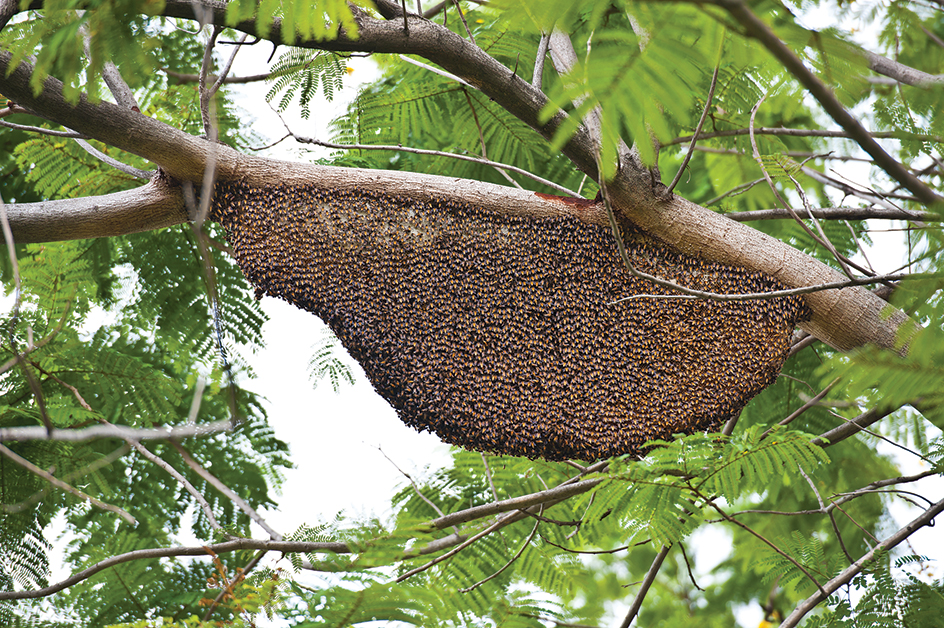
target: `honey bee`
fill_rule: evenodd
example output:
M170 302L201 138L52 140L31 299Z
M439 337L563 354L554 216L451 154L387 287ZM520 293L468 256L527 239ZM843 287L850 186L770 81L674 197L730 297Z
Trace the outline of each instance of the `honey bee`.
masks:
M732 302L643 298L619 301L628 295L666 295L671 291L634 277L624 266L609 230L565 216L537 218L511 217L442 198L416 199L359 190L341 191L316 185L253 187L237 182L218 182L211 216L224 225L238 264L255 288L256 299L265 294L282 298L323 318L405 424L466 448L534 458L592 460L620 454L639 455L646 440L718 427L775 379L786 355L793 326L810 312L800 297ZM622 238L637 270L717 293L763 292L784 288L770 276L685 255L621 219Z

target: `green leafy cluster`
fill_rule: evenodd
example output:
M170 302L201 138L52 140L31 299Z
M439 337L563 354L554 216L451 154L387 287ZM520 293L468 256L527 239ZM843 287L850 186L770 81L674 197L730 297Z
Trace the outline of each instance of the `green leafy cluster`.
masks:
M247 551L194 561L146 559L112 567L52 598L55 620L36 604L0 604L0 624L12 626L218 627L253 624L263 614L295 626L351 626L383 621L416 626L602 624L631 599L663 546L669 552L636 623L643 625L734 626L739 607L780 617L888 535L893 494L867 488L872 481L903 476L902 458L915 457L932 476L944 473L942 296L942 234L932 223L905 235L913 266L926 274L898 284L891 299L923 326L900 337L907 356L866 348L844 355L820 345L791 356L780 378L745 408L731 438L702 433L655 444L642 460L617 459L596 474L569 465L454 451L449 465L418 473L392 498L390 516L309 521L285 541L346 541L354 552L294 555L243 579L237 570L254 556ZM463 5L464 24L449 5L447 26L500 61L520 79L531 81L539 38L557 24L571 34L579 63L562 77L548 62L539 80L549 100L545 117L563 110L571 116L550 142L475 89L398 57L381 60L383 78L365 88L332 128L339 143L393 144L479 156L522 168L591 197L598 190L559 151L583 115L600 108L604 173L625 141L668 177L678 169L696 124L708 106L704 134L762 128L819 129L823 118L790 74L718 6L680 3L546 1ZM241 423L233 432L182 442L184 450L255 508L275 507L275 494L291 462L256 396L231 384L219 362L218 341L197 239L189 227L103 240L17 246L23 304L0 319L0 365L32 345L25 362L0 373L0 427L40 426L79 429L105 422L136 427L182 424L195 406L200 424L229 418L233 407ZM0 591L46 586L50 577L50 533L57 519L66 523L68 568L76 571L116 554L175 543L190 531L206 544L221 537L190 494L119 440L9 443L1 445L89 495L134 515L137 527L52 486L5 455L0 460ZM158 4L122 0L97 3L50 2L0 32L0 44L19 60L35 55L37 88L46 75L64 79L69 98L100 96L100 69L111 59L131 83L144 113L197 136L203 132L196 86L162 74L198 72L204 41L179 28L142 18ZM846 105L895 140L895 155L909 164L942 150L940 90L868 83L865 62L837 29L810 30L797 16L809 2L749 4ZM824 186L806 177L800 165L827 171L826 152L850 148L846 142L798 135L737 135L701 139L676 193L726 213L776 207L776 196L762 180L765 169L781 195L801 206L795 178L814 207L834 205ZM287 48L274 64L267 98L282 110L299 105L304 117L341 87L345 68L340 56L289 45L357 33L347 2L228 2L229 26L253 24ZM942 614L942 584L923 558L882 555L808 623L815 626L936 625ZM0 137L2 199L19 202L104 194L139 184L129 176L102 165L71 140L4 130ZM816 3L850 19L871 11L881 27L879 44L902 63L936 72L944 51L926 32L944 38L944 19L912 3L832 3ZM237 383L252 372L248 352L262 344L263 313L231 259L214 251L217 296ZM434 173L552 191L526 177L439 155L360 150L333 154L330 163ZM437 518L573 482L592 481L592 489L534 509L440 561L444 554L516 510L443 527ZM186 475L229 535L250 535L249 517L189 468L174 444L145 442L149 450ZM834 253L817 243L818 227L810 220L753 223L775 237L839 268ZM337 390L354 376L328 336L312 349L310 372ZM824 448L813 439L870 409L889 409L908 404L865 432ZM863 221L823 221L820 226L838 254L853 256L872 227ZM255 140L223 88L216 107L222 140L239 147ZM152 167L133 156L96 143L106 154L142 169ZM3 255L2 282L11 303L14 291L12 266ZM225 583L231 588L209 620L201 619ZM882 438L913 450L893 457ZM211 224L207 236L221 244L225 234ZM10 121L36 125L36 119L17 113ZM201 378L208 384L198 404L193 400ZM706 98L715 70L718 76L710 107ZM90 59L85 60L83 28L89 33ZM42 406L26 372L38 381ZM904 208L929 210L905 198ZM769 428L790 416L790 426Z
M280 92L284 92L278 104L278 111L285 111L297 94L302 117L307 120L310 116L312 99L317 95L319 84L326 100L331 101L336 91L342 88L346 65L337 55L322 51L293 48L282 54L274 64L268 80L272 85L265 97L270 103Z

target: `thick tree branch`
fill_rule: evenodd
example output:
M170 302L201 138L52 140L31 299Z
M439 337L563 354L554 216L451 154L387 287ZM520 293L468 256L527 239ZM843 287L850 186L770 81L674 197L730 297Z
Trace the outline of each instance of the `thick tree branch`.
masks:
M870 69L877 73L891 78L900 83L925 88L944 85L944 75L932 75L869 51L861 51L868 61Z
M609 186L616 210L656 237L689 254L768 273L792 288L841 281L841 275L786 244L677 197L657 194L647 170L627 153L617 177ZM544 201L527 192L444 177L288 164L240 154L226 146L216 145L218 178L240 179L253 185L310 185L312 181L342 190L359 187L426 200L433 194L508 214L537 216L569 213L594 224L606 224L605 214L600 208L577 211L563 203ZM10 54L0 52L0 91L63 125L153 161L177 179L201 181L209 152L208 143L144 116L107 103L92 105L82 98L74 108L62 99L60 82L49 77L40 96L34 96L29 86L30 67L23 64L7 76ZM543 124L538 119L547 97L466 40L437 25L412 16L409 42L403 37L402 28L358 13L359 39L322 42L319 47L334 49L362 49L420 54L464 78L546 137L552 136L565 113ZM898 311L885 318L881 313L886 304L861 288L847 288L841 291L827 291L805 297L815 315L803 328L835 347L845 350L868 342L894 348L897 328L905 316ZM594 145L583 125L563 150L585 173L596 175ZM165 12L186 11L189 19L193 6L170 1ZM213 4L212 18L223 22L224 5ZM278 28L274 26L272 38L278 40Z
M127 191L102 196L7 205L14 236L18 242L41 242L115 236L157 229L188 221L187 214L179 188L160 178L156 178L144 186Z

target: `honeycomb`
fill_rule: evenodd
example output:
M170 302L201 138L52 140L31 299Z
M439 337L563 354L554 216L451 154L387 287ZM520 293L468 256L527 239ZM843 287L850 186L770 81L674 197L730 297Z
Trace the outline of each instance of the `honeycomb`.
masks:
M237 261L257 293L279 297L322 318L362 367L378 393L415 429L432 431L446 442L474 450L537 458L594 460L620 454L642 454L646 441L716 428L778 377L796 321L810 314L799 297L731 302L646 298L618 301L634 294L669 294L668 290L632 276L622 265L610 230L567 215L540 218L504 215L461 203L308 186L252 187L240 182L220 182L215 191L212 216L224 225ZM621 227L631 261L640 270L700 290L724 293L764 292L784 287L767 275L682 254L624 222Z

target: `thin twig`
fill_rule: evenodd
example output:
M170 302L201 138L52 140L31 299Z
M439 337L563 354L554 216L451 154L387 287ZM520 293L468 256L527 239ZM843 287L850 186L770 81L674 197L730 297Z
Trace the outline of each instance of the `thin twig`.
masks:
M243 499L220 480L201 465L176 441L170 441L171 445L176 449L190 468L206 481L234 503L248 516L260 526L274 541L282 540L282 535L269 526L263 517Z
M488 161L488 156L482 127L479 120L478 115L470 96L467 90L462 90L470 109L478 134L482 151L482 157ZM516 181L503 169L495 168L499 173L516 188L523 189L521 185Z
M704 109L702 114L693 134L689 148L677 173L665 192L667 195L672 193L675 187L678 183L692 156L700 133L706 120L710 108L717 83L720 66L718 63L715 67L711 81Z
M473 45L475 45L475 41L463 12L460 5L458 0L452 0L454 5L458 12L461 20L466 30L470 40Z
M491 470L488 461L484 452L480 452L481 457L483 464L487 480L495 502L497 503L499 501L497 492L492 476ZM439 514L442 516L442 513Z
M203 510L212 528L229 540L235 538L225 531L216 519L212 509L204 496L179 472L170 464L151 452L141 444L136 441L128 439L126 442L139 453L151 462L165 471L181 484L187 492L191 494Z
M85 400L79 392L77 388L63 381L55 375L45 369L38 363L32 360L29 360L29 364L35 368L49 379L54 381L72 392L73 395L81 406L88 412L95 412Z
M841 379L837 378L831 382L821 391L795 411L778 423L779 427L788 425L805 412L818 404ZM765 431L761 438L764 438L774 430L774 426Z
M377 450L409 481L414 490L415 494L425 503L428 505L441 517L445 516L442 510L432 501L424 495L415 482L410 474L407 473L402 469L384 452L380 446L377 446ZM459 530L454 527L455 534L459 534Z
M82 468L71 472L59 479L67 483L78 477L90 474L110 464L125 455L130 451L130 447L125 443L108 455L96 460ZM0 504L0 511L10 514L21 512L43 499L49 492L50 488L46 486L28 498L16 504Z
M71 138L76 138L89 139L86 135L72 131L59 131L32 126L18 124L0 120L0 125L8 128L58 137Z
M0 600L35 599L48 596L73 586L110 567L132 561L157 558L185 556L209 556L208 551L218 554L244 550L256 550L277 551L285 553L317 553L327 552L339 554L352 553L352 549L347 543L333 542L299 542L263 540L241 538L211 545L189 546L135 550L107 558L57 583L40 589L20 591L0 591Z
M579 199L579 194L567 188L522 169L511 165L472 156L441 151L414 148L397 145L344 144L328 142L298 135L289 130L289 132L296 141L334 149L349 150L383 150L396 151L452 158L509 170L520 174L545 185Z
M861 220L878 219L931 222L944 220L940 214L930 212L920 212L894 208L890 209L883 207L860 208L854 207L830 207L826 208L813 208L809 210L816 218L828 220ZM785 209L775 208L738 212L724 213L726 217L739 222L792 218L791 214Z
M251 75L239 77L233 77L227 76L221 81L225 84L242 84L267 80L271 75L271 73L265 73L263 74ZM200 78L200 74L188 74L175 72L165 68L163 71L166 75L184 83L191 82L198 82ZM207 78L217 81L219 77L210 73Z
M775 127L760 127L753 130L755 135L787 136L792 137L817 137L847 139L853 139L849 132L815 129L802 129ZM919 141L944 142L944 136L939 136L895 131L891 132L875 132L870 135L877 139L898 139L904 141ZM705 133L700 136L702 140L715 138L743 136L750 135L750 129L744 128ZM693 136L681 136L662 143L662 147L688 143Z
M843 552L846 556L850 564L854 562L854 560L848 551L846 547L833 513L827 509L823 499L811 478L807 474L800 464L798 464L798 469L801 474L806 480L811 488L820 506L821 511L827 514L836 535L838 541Z
M704 203L707 208L729 196L734 195L748 191L753 187L765 181L764 177L749 182L738 185L709 200Z
M944 500L941 500L872 549L834 578L825 583L819 590L801 603L794 610L784 621L779 628L794 628L811 611L834 592L849 582L869 564L878 553L886 553L905 540L922 527L933 525L934 518L944 510Z
M818 581L804 566L791 556L782 550L776 545L754 530L750 527L742 523L726 513L712 500L705 499L706 503L719 513L724 520L734 524L761 541L775 551L776 553L785 558L801 571L817 588L818 590L823 591L823 587Z
M757 163L770 189L776 198L786 210L790 212L796 223L811 237L830 252L848 277L853 280L852 274L846 266L844 257L840 255L828 240L824 240L812 232L793 210L789 203L784 199L775 185L764 164L756 140L755 136L752 132L749 137L754 159ZM753 107L750 114L750 129L753 129L755 118L759 109L770 93L766 92ZM800 189L801 197L805 206L809 206L805 196ZM799 191L799 185L794 181Z
M236 56L243 46L239 45L236 45L233 50L231 55L226 65L221 72L212 86L209 91L209 96L211 97L217 93L231 70L233 64ZM244 33L238 41L240 45L248 38L248 33Z
M479 581L469 587L457 590L460 593L468 593L498 576L502 573L522 555L525 549L529 546L535 535L541 522L540 519L536 519L535 523L531 532L526 540L522 544L517 553L502 567L494 573Z
M89 154L106 164L134 177L145 180L149 180L154 176L155 171L147 171L139 169L119 161L101 152L83 139L76 138L76 142Z
M402 54L397 56L402 60L418 67L422 68L449 79L460 83L471 88L478 89L474 86L458 76L436 67L419 61Z
M132 525L136 525L137 521L130 513L119 507L108 504L77 489L23 458L0 442L0 454L4 455L20 466L49 483L103 510L113 512ZM18 598L4 598L4 593L0 592L0 599L20 599Z
M628 628L640 611L646 595L654 582L657 575L670 549L670 546L663 546L653 561L642 582L641 586L634 599L626 616L620 626L620 628Z
M514 513L500 518L488 527L476 534L470 537L450 551L435 558L421 566L410 570L395 579L395 583L400 583L417 574L427 570L439 563L444 561L454 556L467 547L510 522L509 520L519 515L519 513Z
M679 542L678 546L682 554L683 559L686 565L689 577L694 587L698 590L704 592L704 590L699 586L695 580L692 570L691 563L688 557L683 543Z

